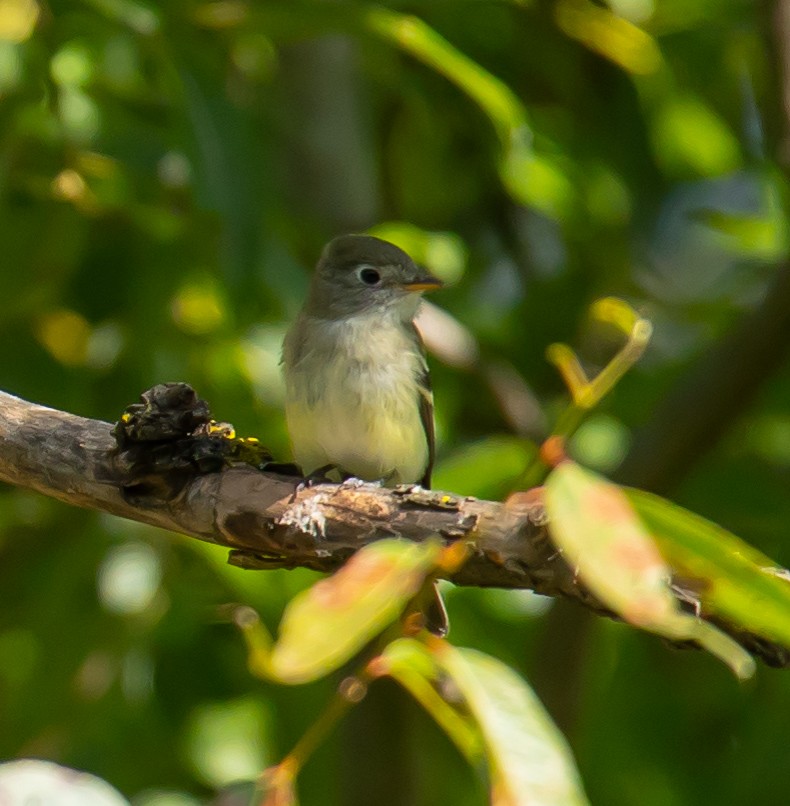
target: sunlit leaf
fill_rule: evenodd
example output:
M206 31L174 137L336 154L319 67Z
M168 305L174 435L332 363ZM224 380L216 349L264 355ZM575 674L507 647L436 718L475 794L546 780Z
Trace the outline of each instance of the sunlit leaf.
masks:
M555 15L558 25L567 35L581 42L586 46L631 73L640 74L651 74L659 70L663 61L658 44L648 33L622 17L588 0L560 0L556 5Z
M671 571L649 533L634 511L622 489L567 459L551 472L546 483L545 499L553 539L580 577L605 604L630 623L675 640L694 640L728 664L739 677L748 677L753 673L754 661L741 647L710 624L683 612L669 586Z
M510 668L499 660L472 649L455 648L445 643L438 647L435 656L437 662L460 692L481 730L491 771L492 785L492 803L496 806L576 806L587 803L571 753L564 739L529 686Z
M271 654L269 666L272 675L283 682L301 683L316 679L334 670L354 655L363 645L396 619L406 604L418 591L439 558L441 547L437 540L418 544L395 539L378 541L357 552L346 565L332 576L317 583L294 598L287 608L280 626L279 637Z
M611 325L618 329L625 338L629 337L642 319L638 312L624 300L614 297L605 297L596 300L590 307L590 317L598 322Z
M471 97L483 110L494 124L503 143L507 143L514 130L519 130L527 126L527 118L524 106L512 90L504 83L456 48L421 19L380 7L370 7L366 13L366 21L370 29L397 45L445 76Z
M378 660L380 669L401 684L425 709L442 728L472 765L482 759L482 739L478 728L465 708L461 710L458 701L450 702L448 689L441 690L441 678L443 674L437 665L434 655L424 643L410 638L401 638L389 644Z
M790 646L790 582L778 574L776 564L757 550L716 524L660 497L635 489L626 489L625 493L633 506L657 540L664 556L680 574L705 581L699 594L706 607L740 626Z
M756 215L743 213L735 214L713 209L698 210L694 217L712 229L728 236L742 251L769 259L775 259L786 249L787 239L787 225L783 215L779 210L776 215Z
M654 115L654 124L651 131L659 160L668 171L683 174L691 172L703 176L718 176L736 169L741 163L739 142L724 120L709 106L698 98L687 95L667 97L657 108Z
M562 218L567 215L575 193L573 185L558 161L533 150L533 135L526 108L519 98L506 84L456 48L421 19L376 6L367 10L362 17L369 28L443 75L461 89L478 105L494 126L500 143L499 173L504 186L517 202L535 207L552 218Z

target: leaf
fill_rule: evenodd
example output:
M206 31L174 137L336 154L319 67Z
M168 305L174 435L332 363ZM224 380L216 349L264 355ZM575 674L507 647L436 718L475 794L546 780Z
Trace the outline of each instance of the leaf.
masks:
M584 0L560 0L556 5L556 20L558 25L566 34L625 70L638 75L650 75L659 71L663 63L660 47L654 38L631 22L613 11Z
M661 497L637 489L625 489L625 493L635 509L657 540L664 556L681 574L706 581L700 595L708 608L735 624L773 640L790 645L790 582L778 574L780 570L773 561L723 528Z
M704 100L693 95L676 93L665 97L654 106L651 134L658 161L667 171L685 176L690 173L702 176L718 176L736 170L742 163L739 142L726 121Z
M499 174L505 188L517 202L535 207L546 215L559 219L567 217L573 202L575 189L564 164L548 155L535 153L533 146L534 137L526 107L509 86L455 47L421 19L377 6L367 8L362 14L365 23L369 29L443 75L471 98L488 118L496 130L500 145Z
M492 121L503 144L507 144L515 131L529 131L526 110L520 99L510 87L452 45L436 31L418 17L404 14L378 6L369 6L362 14L369 28L383 38L393 43L445 77L468 95Z
M565 740L548 715L532 690L514 671L500 661L476 650L454 647L442 641L434 655L437 663L448 675L464 698L482 732L492 777L492 805L499 806L572 806L588 803L575 764Z
M441 690L440 672L433 654L425 644L412 638L401 638L389 644L378 660L379 668L399 683L418 701L440 726L472 765L477 764L482 757L482 738L476 724L470 719L469 714L459 711L457 702L451 702Z
M787 237L783 213L769 202L765 204L766 210L761 214L735 213L714 209L701 209L692 213L691 218L700 222L713 230L729 237L742 252L759 256L767 260L777 259L786 248Z
M368 641L397 619L406 604L418 591L440 557L441 547L440 541L428 541L420 544L394 539L377 541L357 552L338 572L296 596L286 609L280 627L279 636L269 659L269 673L278 680L288 683L302 683L314 680L336 669L350 658Z
M738 677L745 678L753 675L754 661L737 643L719 631L712 625L682 611L669 586L671 571L645 526L639 519L622 489L571 461L565 460L552 471L547 479L545 497L552 538L585 583L610 608L631 624L675 640L694 640L729 665Z

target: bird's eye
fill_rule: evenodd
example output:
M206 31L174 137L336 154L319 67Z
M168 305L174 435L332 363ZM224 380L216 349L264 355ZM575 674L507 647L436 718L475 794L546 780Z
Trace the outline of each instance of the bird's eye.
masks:
M380 283L381 279L380 273L376 269L369 267L361 267L358 272L358 276L362 282L369 286L374 286Z

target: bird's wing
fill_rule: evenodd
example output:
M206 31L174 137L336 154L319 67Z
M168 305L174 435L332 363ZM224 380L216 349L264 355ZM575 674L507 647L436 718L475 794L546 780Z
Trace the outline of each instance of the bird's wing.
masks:
M420 354L422 359L421 372L417 379L420 415L428 447L428 461L423 476L420 481L421 486L426 489L430 489L432 472L435 456L435 437L433 407L433 396L430 375L425 355L423 340L416 326L412 323L415 339L419 347ZM447 636L450 626L446 608L435 580L430 589L422 608L424 615L426 628L432 633L440 637Z
M417 379L418 387L418 400L420 416L428 447L428 461L420 483L423 488L429 489L431 484L431 477L435 456L435 437L433 408L433 396L429 371L425 356L425 351L422 338L416 326L412 324L415 339L418 345L422 361L420 374Z

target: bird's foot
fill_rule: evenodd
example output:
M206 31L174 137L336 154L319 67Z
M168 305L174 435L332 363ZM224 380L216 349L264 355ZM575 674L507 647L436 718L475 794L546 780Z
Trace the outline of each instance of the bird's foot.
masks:
M302 478L296 485L289 503L293 503L300 492L317 484L332 483L333 480L329 478L328 474L333 471L339 469L336 465L329 463L314 470L310 473Z

